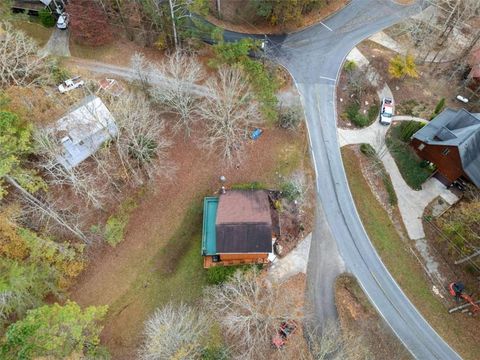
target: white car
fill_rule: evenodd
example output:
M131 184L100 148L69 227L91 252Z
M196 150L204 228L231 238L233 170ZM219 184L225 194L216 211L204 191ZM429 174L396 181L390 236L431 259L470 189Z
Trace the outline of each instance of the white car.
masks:
M391 124L392 119L394 112L394 104L393 99L389 98L383 98L382 101L380 113L380 123L384 125L388 125Z
M77 88L84 86L84 81L82 80L76 81L80 78L78 77L73 77L75 78L68 79L63 82L59 85L58 84L58 89L60 93L65 93Z
M68 28L69 20L69 16L68 14L64 12L58 18L57 23L56 25L58 29L64 30Z

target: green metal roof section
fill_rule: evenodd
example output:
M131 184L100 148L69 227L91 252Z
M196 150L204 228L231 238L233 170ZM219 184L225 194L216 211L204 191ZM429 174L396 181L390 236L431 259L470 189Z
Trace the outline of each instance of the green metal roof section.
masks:
M202 240L202 255L216 255L216 229L215 225L219 198L217 197L204 197L203 219Z

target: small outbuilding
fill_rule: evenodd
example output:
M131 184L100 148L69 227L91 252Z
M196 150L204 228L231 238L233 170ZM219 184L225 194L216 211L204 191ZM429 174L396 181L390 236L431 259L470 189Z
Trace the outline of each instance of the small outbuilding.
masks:
M451 109L446 109L413 135L411 141L411 145L419 156L423 159L435 164L438 172L448 185L461 178L471 181L475 186L480 187L480 114L474 114L470 113L464 109L457 110Z
M273 232L271 208L267 192L262 190L229 190L217 197L205 197L204 202L202 245L202 254L204 258L204 268L220 265L230 265L260 263L267 263L269 257L273 252L273 243L275 239Z
M117 135L118 131L114 118L106 106L101 99L95 96L88 96L79 103L74 106L70 111L56 122L49 130L54 136L61 146L61 152L57 155L57 162L67 169L73 168L92 155L108 140L113 138Z

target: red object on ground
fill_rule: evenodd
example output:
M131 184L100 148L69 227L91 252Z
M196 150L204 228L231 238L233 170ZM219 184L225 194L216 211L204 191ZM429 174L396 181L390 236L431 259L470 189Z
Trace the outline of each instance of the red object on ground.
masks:
M451 295L457 298L459 298L471 304L472 308L472 313L475 314L480 311L480 307L471 296L468 295L463 293L464 287L465 286L461 283L457 283L453 282L449 284L449 291Z
M297 327L297 323L293 320L289 320L289 321L282 322L278 331L272 338L272 344L275 348L279 349L283 347L287 341L288 337L291 335L296 331Z

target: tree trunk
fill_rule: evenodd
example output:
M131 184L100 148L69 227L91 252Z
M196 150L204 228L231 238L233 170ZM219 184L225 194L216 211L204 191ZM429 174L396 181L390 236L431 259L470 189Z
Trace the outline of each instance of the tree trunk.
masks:
M480 256L480 250L477 250L477 251L470 255L454 262L455 265L457 265L465 262L474 258L478 256Z
M79 229L70 225L53 210L45 204L43 204L40 200L36 198L23 188L16 180L11 177L7 175L5 178L7 182L19 191L26 200L48 216L60 225L68 230L85 243L89 243L89 241L85 234Z
M173 30L173 34L174 40L175 50L178 50L178 42L176 25L175 18L174 10L172 2L172 0L169 0L170 11L171 15L172 26Z

